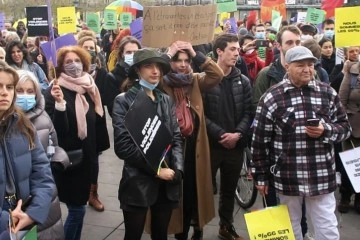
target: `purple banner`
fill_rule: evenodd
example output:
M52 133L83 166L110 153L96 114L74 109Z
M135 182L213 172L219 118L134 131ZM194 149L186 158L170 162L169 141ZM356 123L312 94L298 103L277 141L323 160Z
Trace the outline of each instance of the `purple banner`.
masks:
M54 35L54 31L52 23L52 14L51 1L49 0L47 0L47 10L48 18L49 34L50 50L50 54L49 59L46 55L47 60L52 62L54 67L58 66L57 65L56 48L56 47Z
M230 33L232 33L237 34L238 28L237 30L237 25L236 20L233 16L232 18L226 19L223 20L223 22L224 26L226 22L229 21L230 23L231 28L229 32Z
M43 51L45 56L48 61L51 59L52 59L54 66L55 68L57 63L56 60L56 54L58 49L62 47L69 46L73 46L77 45L77 42L73 34L70 33L57 38L55 40L51 41L49 41L40 45ZM54 61L55 59L55 63Z
M5 29L5 25L4 27L5 23L5 18L3 13L0 13L0 30L4 30Z
M142 34L143 22L143 18L137 18L137 19L133 21L130 25L131 35L133 36L141 42L142 40Z

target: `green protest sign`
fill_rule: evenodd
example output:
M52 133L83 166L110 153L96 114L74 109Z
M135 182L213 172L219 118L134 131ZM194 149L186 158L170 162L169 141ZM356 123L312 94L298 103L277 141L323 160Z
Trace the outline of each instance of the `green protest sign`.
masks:
M277 10L272 10L272 21L277 18L281 16L280 12L276 11Z
M325 12L322 10L314 8L308 8L306 18L306 22L309 23L315 24L319 24L323 22L325 16Z
M88 28L89 28L96 33L99 33L100 31L100 19L98 14L96 13L87 13L86 16L86 23Z
M217 13L229 12L233 12L237 11L237 7L236 0L216 0L217 8Z
M109 30L113 30L117 28L117 23L116 10L114 9L105 9L104 12L104 29Z
M128 12L124 12L120 14L121 27L122 26L124 28L129 28L132 21L132 14Z

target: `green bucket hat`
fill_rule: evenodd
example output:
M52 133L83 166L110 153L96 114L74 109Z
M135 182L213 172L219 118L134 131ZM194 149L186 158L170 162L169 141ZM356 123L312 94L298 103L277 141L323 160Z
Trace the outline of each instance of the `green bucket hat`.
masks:
M166 75L171 69L169 62L163 58L159 52L154 49L148 48L138 49L134 54L133 59L133 64L129 69L129 76L132 80L133 79L138 77L136 71L136 70L140 65L145 64L154 63L158 63L161 69L163 75Z

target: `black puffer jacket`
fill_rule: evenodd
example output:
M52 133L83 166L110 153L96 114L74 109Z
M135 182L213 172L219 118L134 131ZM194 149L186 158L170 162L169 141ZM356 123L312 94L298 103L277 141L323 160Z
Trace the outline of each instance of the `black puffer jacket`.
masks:
M234 67L229 75L224 77L221 83L203 94L204 98L204 110L206 118L206 122L209 139L211 145L219 147L221 146L218 142L226 131L218 124L221 122L223 116L219 112L221 105L221 92L222 84L226 81L232 81L232 90L231 95L233 99L235 109L233 110L235 114L234 124L232 124L236 126L233 132L239 132L244 136L249 130L252 120L252 92L250 83L249 79L245 76L241 74L241 71ZM238 143L241 144L241 141Z
M149 166L125 127L124 122L124 118L129 108L133 102L138 92L142 91L138 84L128 91L119 95L115 98L113 112L114 142L114 149L117 156L125 161L123 169L122 177L119 188L119 201L123 204L146 207L153 205L157 198L160 185L163 182L165 186L167 198L172 201L179 201L181 196L181 188L180 179L165 182L156 177L156 173ZM158 90L154 90L158 100L157 107L157 111L160 117L164 116L164 120L173 138L169 162L169 167L180 174L183 170L183 166L182 141L180 132L175 113L175 106L168 96L162 93Z

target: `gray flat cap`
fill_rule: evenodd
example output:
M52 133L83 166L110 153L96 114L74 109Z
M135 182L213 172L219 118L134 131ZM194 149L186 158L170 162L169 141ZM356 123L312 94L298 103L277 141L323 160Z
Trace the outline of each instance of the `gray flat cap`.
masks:
M318 59L317 58L313 56L312 52L307 48L302 46L295 46L287 51L285 57L285 61L286 63L290 63L307 59L313 60L315 63Z
M248 32L246 28L241 28L238 30L238 34L243 36L247 34L248 34Z

